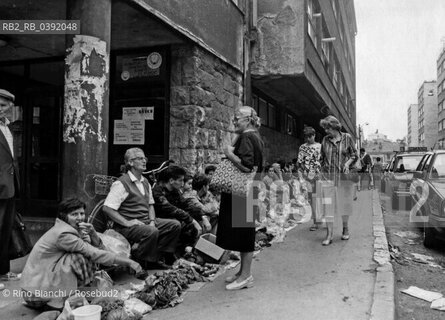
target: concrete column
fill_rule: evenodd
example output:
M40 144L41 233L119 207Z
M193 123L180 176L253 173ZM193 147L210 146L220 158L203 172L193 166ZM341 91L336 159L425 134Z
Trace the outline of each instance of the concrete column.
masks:
M63 122L63 162L62 193L63 197L72 196L78 196L86 202L87 198L83 190L83 185L87 174L107 174L108 166L108 156L109 88L110 41L111 29L111 0L67 0L67 19L80 20L80 34L67 36L66 43L65 76L65 88Z

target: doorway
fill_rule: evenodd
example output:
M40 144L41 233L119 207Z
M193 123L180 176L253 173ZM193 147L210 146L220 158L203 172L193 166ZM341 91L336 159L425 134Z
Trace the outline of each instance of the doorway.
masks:
M57 204L60 200L61 194L61 142L64 70L64 64L62 59L27 61L6 66L0 66L0 86L16 95L16 99L10 128L14 138L14 154L19 164L20 174L20 192L16 197L17 210L27 217L38 217L55 218L57 213Z

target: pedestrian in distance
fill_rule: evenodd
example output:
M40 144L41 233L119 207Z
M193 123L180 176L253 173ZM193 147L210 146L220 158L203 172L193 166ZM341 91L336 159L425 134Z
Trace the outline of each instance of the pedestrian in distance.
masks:
M361 169L359 172L359 180L357 190L360 191L362 186L362 182L364 178L368 178L368 188L370 191L373 187L374 183L372 173L372 167L373 165L371 156L367 153L366 152L364 148L360 148L360 155Z
M320 160L321 144L315 141L315 129L308 126L304 128L304 135L306 142L300 146L298 154L297 163L298 176L301 182L303 179L309 183L310 187L308 191L308 198L311 204L312 210L312 214L313 224L310 228L310 231L314 231L318 229L318 225L316 220L315 209L315 204L312 200L312 194L315 193L316 184L315 182L319 179L320 169Z
M8 126L12 118L12 109L14 105L15 96L6 90L0 88L0 244L0 282L11 280L18 280L18 275L10 271L10 264L9 253L11 234L16 214L15 209L15 201L14 197L19 194L19 173L18 164L15 157L13 136Z
M381 181L384 170L382 162L380 157L376 157L376 162L372 167L372 177L373 175L374 186L378 186L379 189L380 187Z
M336 195L334 201L337 201L335 214L342 217L343 230L341 240L349 240L350 237L348 225L349 215L352 214L352 202L355 183L349 179L348 175L351 164L356 161L358 157L354 142L351 136L347 133L341 132L341 125L338 119L330 115L320 121L320 126L325 130L326 134L321 143L321 173L323 180L327 180L332 182L335 188ZM327 233L326 238L321 244L326 246L332 243L333 236L334 216L326 216Z
M255 245L255 222L248 219L248 206L253 206L246 198L238 195L223 192L221 196L220 212L218 226L216 244L221 247L227 250L239 251L241 258L240 269L232 276L227 277L225 281L229 284L225 285L227 290L235 290L252 287L255 282L251 273L251 267ZM251 172L254 167L257 167L258 177L258 181L262 171L264 145L257 128L261 126L261 121L254 109L248 106L243 106L236 109L233 121L238 137L233 145L227 145L224 149L225 156L239 169L243 172ZM258 190L249 190L249 192L254 192L253 196L254 200Z

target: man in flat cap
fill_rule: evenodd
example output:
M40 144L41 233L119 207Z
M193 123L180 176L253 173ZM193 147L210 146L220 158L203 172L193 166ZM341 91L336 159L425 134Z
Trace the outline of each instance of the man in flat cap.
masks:
M0 281L14 280L18 276L10 272L10 264L8 248L10 247L10 243L11 233L15 216L15 208L14 195L18 194L19 188L18 163L14 160L13 138L12 134L8 126L10 122L15 98L13 94L4 89L0 89L0 245Z

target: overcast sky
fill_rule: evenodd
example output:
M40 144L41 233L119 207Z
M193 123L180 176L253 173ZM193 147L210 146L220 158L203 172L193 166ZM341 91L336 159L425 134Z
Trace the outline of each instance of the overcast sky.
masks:
M436 80L437 74L437 59L443 45L441 39L445 40L445 0L355 0L356 15L358 30L356 43L357 125L369 122L369 126L364 126L364 137L378 129L379 133L385 134L392 140L401 138L407 134L407 109L410 104L417 103L417 93L420 86L425 80Z

